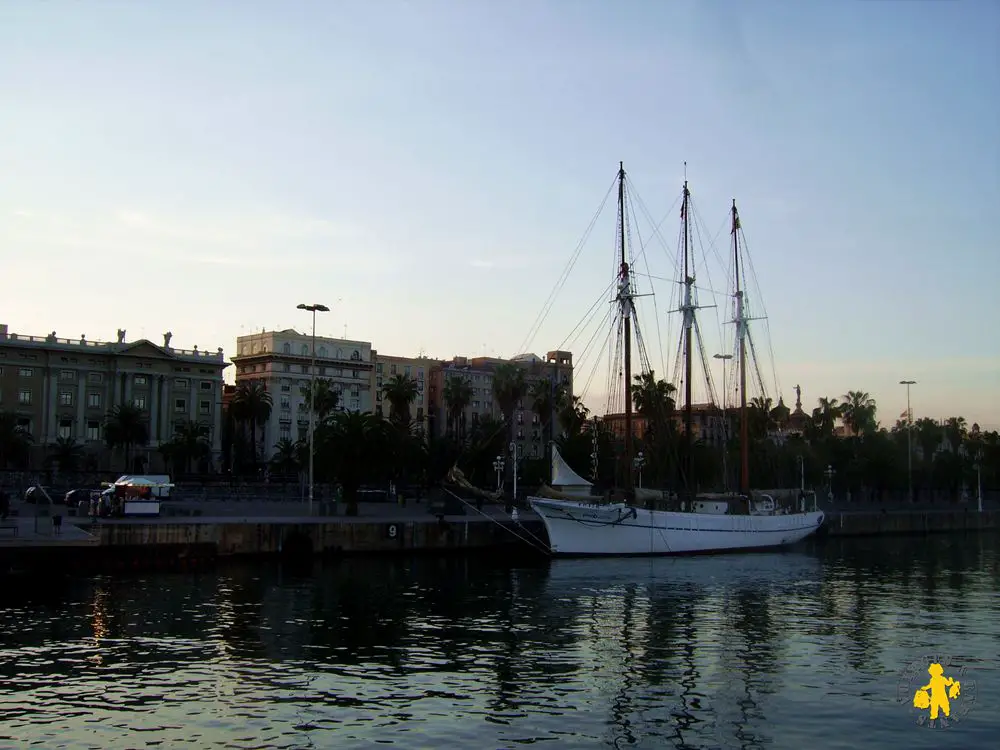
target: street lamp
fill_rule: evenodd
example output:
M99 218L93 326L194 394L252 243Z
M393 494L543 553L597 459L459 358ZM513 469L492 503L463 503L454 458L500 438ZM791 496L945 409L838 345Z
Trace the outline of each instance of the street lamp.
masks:
M977 490L977 509L980 514L983 510L983 502L982 487L981 472L983 456L981 448L977 453L976 458L977 482L978 487Z
M308 475L308 513L311 517L313 513L314 485L314 434L316 403L316 391L315 387L316 377L316 348L315 344L316 312L329 312L329 307L318 303L308 305L303 303L297 305L297 309L304 310L312 313L311 348L309 418L308 434L309 452Z
M824 473L827 478L828 486L828 497L832 504L833 501L832 480L836 472L830 464L828 466Z
M517 484L518 464L516 450L516 443L511 440L509 447L513 469L512 473L513 477L512 492L512 504L517 504Z
M497 492L499 493L502 486L502 473L504 470L505 463L503 455L498 455L493 462L493 468L497 475Z
M633 460L634 466L638 474L638 485L641 490L642 487L642 469L646 462L644 454L641 450Z
M910 403L910 387L916 383L916 381L910 380L901 380L899 384L906 386L907 400L907 436L908 458L908 484L909 502L912 504L914 500L913 492L912 471L912 413Z
M727 395L726 366L727 361L733 359L733 355L717 353L712 357L722 361L722 402L721 406L723 418L723 446L722 455L723 467L724 490L728 491L728 475L727 460L729 433L729 419L726 400Z

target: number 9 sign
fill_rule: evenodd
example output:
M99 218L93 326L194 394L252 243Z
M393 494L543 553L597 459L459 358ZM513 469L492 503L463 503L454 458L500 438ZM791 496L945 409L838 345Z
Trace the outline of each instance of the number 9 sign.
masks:
M395 540L399 538L399 528L397 524L389 524L387 528L387 535L390 540Z

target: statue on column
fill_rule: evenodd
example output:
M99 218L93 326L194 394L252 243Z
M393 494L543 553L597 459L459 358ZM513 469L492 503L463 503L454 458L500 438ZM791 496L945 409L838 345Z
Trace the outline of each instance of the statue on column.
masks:
M796 393L796 409L801 410L801 389L800 385L795 385L794 389Z
M164 348L170 348L170 343L172 336L172 332L168 331L163 334L163 339L164 343L163 344Z
M126 334L126 329L117 329L117 343L124 343Z

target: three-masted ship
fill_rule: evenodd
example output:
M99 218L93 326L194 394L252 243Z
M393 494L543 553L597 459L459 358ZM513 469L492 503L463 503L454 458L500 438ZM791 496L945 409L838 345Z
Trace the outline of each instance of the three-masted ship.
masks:
M684 438L686 445L687 491L675 509L664 510L648 507L639 489L635 488L631 471L626 471L621 501L603 502L593 492L593 484L572 470L552 445L551 497L529 496L529 505L541 518L548 533L550 551L557 555L665 555L746 550L786 546L800 541L821 528L825 514L816 507L815 495L802 489L787 491L753 491L750 480L747 380L748 318L741 278L742 249L740 242L740 220L734 199L731 211L732 250L735 267L733 293L739 380L739 487L737 492L698 493L694 479L692 399L692 355L696 331L693 271L690 262L690 193L685 179L682 198L683 298L679 311L683 314L684 388ZM618 202L620 257L615 299L623 338L624 406L624 466L633 466L632 328L636 318L636 288L627 248L625 168L621 164L618 175Z

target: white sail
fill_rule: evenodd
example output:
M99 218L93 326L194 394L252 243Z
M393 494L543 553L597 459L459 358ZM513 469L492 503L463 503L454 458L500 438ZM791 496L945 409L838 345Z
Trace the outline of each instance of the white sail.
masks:
M554 443L551 446L552 455L551 464L551 480L550 485L557 490L571 489L576 490L589 489L593 484L585 479L572 470L562 457Z

